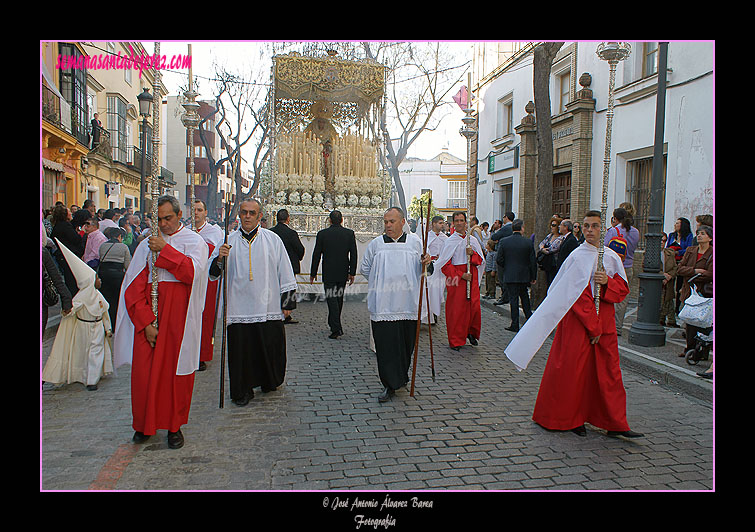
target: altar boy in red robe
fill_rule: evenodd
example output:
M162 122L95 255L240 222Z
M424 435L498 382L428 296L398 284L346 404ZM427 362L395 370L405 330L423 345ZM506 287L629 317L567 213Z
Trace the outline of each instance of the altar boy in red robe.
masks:
M614 304L621 302L629 292L625 271L617 254L608 248L604 248L603 270L597 270L597 246L600 242L601 214L596 211L587 211L582 227L586 241L568 256L548 290L548 295L505 350L506 355L518 368L523 369L553 329L558 324L539 390L532 419L547 430L570 430L581 436L586 436L585 422L603 429L611 436L639 437L643 435L630 430L626 416L626 395L622 380L614 315ZM596 312L594 297L594 283L600 285L600 313Z
M484 255L477 238L470 238L468 244L466 239L467 227L466 212L458 211L453 214L454 233L446 240L437 260L433 265L433 269L440 268L446 279L447 296L446 301L446 324L450 348L457 351L469 341L472 345L477 345L481 330L480 285L484 261ZM467 299L467 282L470 282L470 298ZM467 264L471 260L470 273L467 273Z
M181 448L185 442L180 427L187 423L194 382L194 373L199 365L202 316L207 284L208 246L200 235L181 224L181 211L178 201L171 196L161 196L158 201L158 232L139 244L126 274L121 290L114 342L114 367L131 363L131 400L135 443L142 443L161 429L167 429L169 448ZM151 303L152 277L151 252L159 252L154 265L158 272L158 299L157 328L153 324L155 318Z

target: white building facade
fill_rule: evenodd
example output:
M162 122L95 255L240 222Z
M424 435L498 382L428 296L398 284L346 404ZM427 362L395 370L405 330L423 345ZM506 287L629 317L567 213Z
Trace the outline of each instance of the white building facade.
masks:
M466 161L451 154L444 148L442 152L432 159L407 158L399 166L400 177L406 201L408 207L413 197L419 197L427 191L432 191L433 206L446 218L450 220L453 212L467 209L467 176ZM398 205L397 199L394 204Z
M510 46L495 55L500 61L494 62L488 50L484 67L480 57L489 43L483 43L475 52L474 105L478 114L477 160L478 164L476 213L480 221L499 219L508 210L523 218L533 213L535 200L531 158L537 154L525 141L534 138L534 103L532 53L535 43ZM566 42L561 48L552 65L550 88L554 150L553 214L580 220L586 209L600 209L604 162L609 66L595 54L599 42ZM714 41L669 43L664 130L665 186L663 231L671 232L676 218L685 217L695 226L695 215L713 214L714 151ZM617 66L609 177L608 212L627 200L636 207L636 226L643 232L648 212L654 143L658 76L658 42L632 42L631 55Z

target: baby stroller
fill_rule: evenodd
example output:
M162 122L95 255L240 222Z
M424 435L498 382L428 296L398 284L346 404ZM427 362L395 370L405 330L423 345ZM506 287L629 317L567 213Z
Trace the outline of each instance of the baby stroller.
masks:
M691 294L679 315L680 320L690 325L692 325L700 329L696 334L694 340L694 347L685 351L685 359L688 364L692 365L696 365L699 361L708 360L713 344L713 325L712 298L705 297L699 294L692 283L700 274L690 277Z
M705 330L707 333L705 334L701 331L696 333L695 342L695 348L687 351L685 357L686 362L691 365L695 365L700 361L707 361L713 344L713 328L711 327Z

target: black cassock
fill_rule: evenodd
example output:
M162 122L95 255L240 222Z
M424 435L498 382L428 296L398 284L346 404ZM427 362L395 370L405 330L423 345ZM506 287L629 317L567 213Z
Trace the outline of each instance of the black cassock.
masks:
M381 383L385 386L393 390L399 389L408 383L409 379L408 374L415 342L417 324L417 320L397 320L395 321L371 321L372 331L376 350L378 370Z

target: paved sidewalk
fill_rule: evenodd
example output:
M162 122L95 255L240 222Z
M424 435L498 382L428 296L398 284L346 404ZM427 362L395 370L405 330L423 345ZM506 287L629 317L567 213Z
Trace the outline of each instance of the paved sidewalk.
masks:
M421 333L414 398L401 389L389 403L378 404L379 383L374 354L368 349L369 317L364 301L346 300L343 312L344 336L337 340L327 339L327 308L324 302L301 302L294 315L301 323L287 326L288 364L285 384L273 393L260 393L245 407L237 407L226 397L224 409L219 409L220 341L207 371L197 373L189 423L182 428L187 444L180 450L168 449L164 430L140 446L132 443L129 366L102 380L97 391L87 392L82 384L42 387L41 490L554 490L713 490L713 405L700 390L712 389L711 383L688 375L689 384L676 377L706 366L684 368L682 359L666 361L657 349L639 349L622 340L622 361L629 425L647 437L631 441L607 437L602 430L589 426L587 437L545 431L530 420L550 344L549 338L525 372L518 372L502 352L514 334L504 329L509 323L508 313L484 304L482 335L478 347L466 346L458 353L448 349L444 321L432 330L436 381L431 378L427 325ZM43 359L50 352L52 335L43 343ZM657 375L675 375L664 379L646 369L657 365Z

